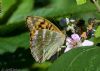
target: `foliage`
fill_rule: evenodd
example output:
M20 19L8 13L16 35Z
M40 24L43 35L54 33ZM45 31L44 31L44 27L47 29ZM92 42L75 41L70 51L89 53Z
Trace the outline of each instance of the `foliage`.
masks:
M87 2L85 1L87 0L76 0L77 4L77 5L81 5Z
M95 34L96 37L100 37L100 31L99 33L100 29L100 26L98 26L98 27Z
M15 48L21 47L28 48L29 46L29 41L28 43L29 38L29 34L27 33L22 34L20 36L20 34L17 36L7 37L3 38L5 37L1 38L0 39L1 40L3 41L0 41L0 54L6 52L13 52L17 49ZM24 39L23 37L24 35Z
M100 48L98 47L93 46L91 47L84 47L73 49L70 51L64 54L54 62L54 63L50 68L48 71L99 71L100 69L100 61L99 63L100 56L99 58L100 54L100 50L99 52Z
M40 71L46 71L51 64L53 63L49 62L43 64L39 64L35 63L33 58L30 53L29 46L29 34L26 23L25 24L26 18L26 17L30 15L33 16L37 15L38 16L42 16L48 19L49 19L58 25L59 25L58 20L60 18L68 16L68 17L81 18L85 19L86 21L91 17L95 17L98 19L100 19L100 13L98 13L96 8L93 3L92 3L88 0L87 0L86 4L84 1L83 3L85 4L79 5L77 5L76 0L2 0L2 10L0 14L0 67L5 69L13 68L25 71L35 70ZM83 50L84 49L87 51L88 49L92 49L92 47L84 47L86 48L75 49L67 53L66 53L59 58L53 65L50 69L50 71L53 69L55 70L52 71L56 71L54 68L55 67L63 69L62 68L64 67L62 67L64 65L63 63L63 60L69 60L68 61L72 60L75 54L77 55L77 53L81 53L82 52L86 54L82 57L81 55L79 61L84 61L82 58L86 59L86 55L88 52L90 56L91 55L95 56L96 52L97 54L96 59L99 59L98 57L99 53L99 48L97 47L92 51L86 52L81 51ZM99 31L100 27L99 26L95 34L97 38L95 38L93 39L95 43L100 43L99 42L100 33ZM77 63L78 61L76 60L75 64L77 64L77 66L79 66ZM58 64L60 63L63 64L61 67L61 65ZM73 69L75 68L73 63ZM90 60L89 57L88 58L87 56L88 60ZM83 2L79 3L81 4ZM67 64L65 64L66 65L67 67ZM61 27L60 25L59 27ZM68 55L68 59L67 57ZM92 56L91 58L93 58ZM64 59L62 60L60 59ZM96 61L95 59L94 61ZM81 62L80 64L82 64ZM100 1L99 2L100 4ZM98 42L97 41L98 39ZM90 62L91 64L91 61Z

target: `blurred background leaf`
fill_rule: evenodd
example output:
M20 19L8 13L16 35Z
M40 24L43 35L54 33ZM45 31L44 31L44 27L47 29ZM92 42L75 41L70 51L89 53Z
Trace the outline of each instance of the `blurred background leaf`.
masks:
M77 4L77 5L81 5L86 3L86 0L76 0Z
M15 6L17 3L16 0L3 0L3 1L1 1L2 2L2 9L3 9L1 14L0 14L0 20L1 20L1 18L5 17L6 15L9 15L11 11L10 10L11 10L13 6ZM7 12L8 14L6 14ZM0 24L2 24L0 23ZM12 10L13 11L13 10ZM10 12L9 11L10 11ZM3 20L3 19L2 20Z
M100 29L100 27L99 25L95 33L96 38L97 37L100 37L100 31L99 33Z
M21 34L17 36L7 37L3 38L5 37L1 38L0 39L1 40L3 41L0 41L0 54L4 53L5 52L14 52L18 47L22 47L27 48L29 47L29 34L27 33L23 33L25 34Z

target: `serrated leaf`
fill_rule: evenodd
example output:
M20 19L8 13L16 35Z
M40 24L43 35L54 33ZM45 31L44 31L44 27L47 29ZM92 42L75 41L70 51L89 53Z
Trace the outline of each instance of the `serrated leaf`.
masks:
M100 60L99 62L100 58L100 50L99 52L100 48L95 46L90 46L92 47L82 47L73 49L68 52L67 52L64 54L54 62L54 64L50 67L48 71L96 71L100 70Z

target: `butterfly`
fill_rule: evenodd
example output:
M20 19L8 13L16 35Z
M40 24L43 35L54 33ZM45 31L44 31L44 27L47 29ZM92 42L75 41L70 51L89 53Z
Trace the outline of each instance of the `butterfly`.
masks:
M52 56L53 56L64 43L65 39L65 35L61 32L59 28L57 27L52 23L48 20L44 18L37 16L28 16L26 20L26 22L30 32L30 47L31 53L34 58L36 61L37 62L41 63L45 61L50 59L51 57Z

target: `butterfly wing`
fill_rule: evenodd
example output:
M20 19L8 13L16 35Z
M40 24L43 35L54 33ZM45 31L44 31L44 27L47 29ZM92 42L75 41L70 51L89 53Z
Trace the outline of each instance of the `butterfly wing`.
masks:
M43 30L37 30L35 33L34 38L32 38L31 45L31 51L33 56L37 62L43 62L48 59L54 54L56 53L58 48L64 43L64 39L66 38L62 38L62 34L60 34L60 33L45 29L41 29Z
M62 33L57 27L47 20L43 18L39 17L28 17L27 22L30 32L31 35L30 40L30 44L31 48L30 46L31 52L33 56L37 62L45 62L43 61L48 60L51 56L55 54L60 46L63 45L65 37L66 36L62 34Z
M34 17L31 16L27 17L27 21L26 19L28 27L31 33L32 31L34 35L35 30L46 29L47 29L61 33L62 33L55 25L48 20L41 17L35 16Z

